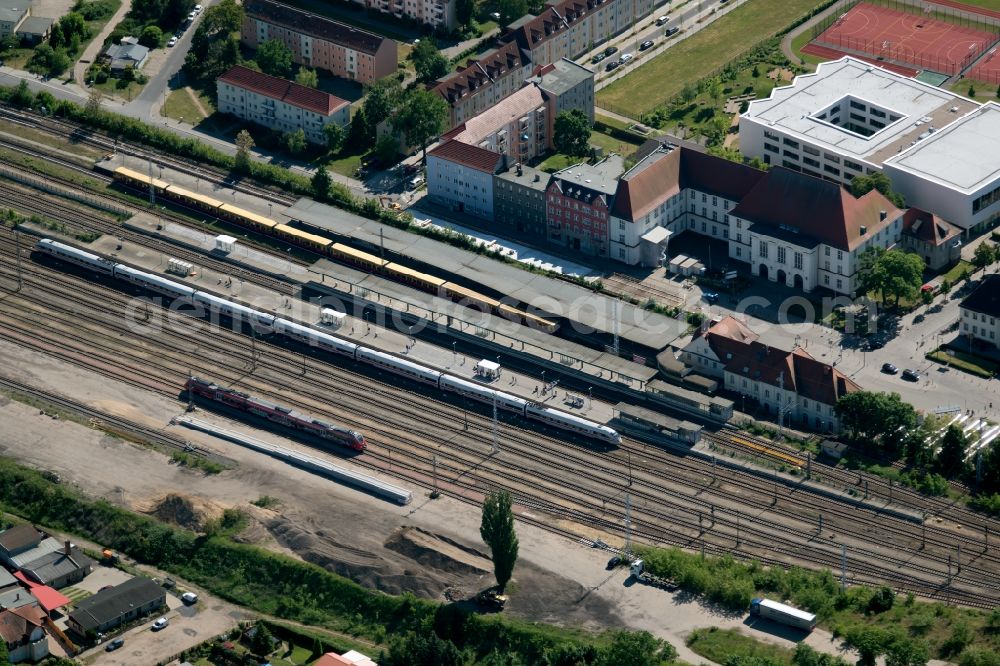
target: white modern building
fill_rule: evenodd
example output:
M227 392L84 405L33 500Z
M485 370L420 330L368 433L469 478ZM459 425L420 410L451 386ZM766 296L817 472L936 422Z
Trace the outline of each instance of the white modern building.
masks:
M325 125L334 124L344 127L350 122L350 103L325 92L236 65L217 79L218 110L281 132L293 132L302 129L308 142L325 144L327 140L324 131Z
M981 226L1000 216L1000 107L993 103L986 105L847 56L836 61L821 63L814 73L797 76L790 85L775 88L768 98L754 101L740 118L740 149L747 157L758 157L768 163L847 185L857 175L884 171L897 191L904 195L907 205L915 205L966 230Z
M427 180L428 196L431 200L452 210L489 220L494 218L494 195L493 176L503 169L506 161L504 156L488 149L454 140L449 140L427 153Z
M960 334L996 347L1000 347L1000 275L994 274L985 276L979 286L960 303Z

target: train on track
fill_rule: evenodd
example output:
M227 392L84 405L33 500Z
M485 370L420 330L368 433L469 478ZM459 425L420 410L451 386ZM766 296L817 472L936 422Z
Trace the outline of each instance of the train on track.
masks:
M270 421L285 427L303 432L347 447L357 451L365 451L366 441L362 434L354 430L337 426L290 408L232 389L220 386L215 383L191 376L184 385L190 396L196 396Z
M354 360L440 390L490 405L495 404L498 409L560 430L615 446L622 442L619 433L608 426L502 391L378 350L363 346L346 339L226 299L153 274L148 273L51 239L41 239L35 248L38 252L173 298L184 299L207 310L227 316L234 320L264 327L276 335Z
M559 326L554 321L514 307L498 300L431 274L419 272L398 263L389 261L318 234L310 233L208 196L125 167L117 167L111 171L114 180L145 192L152 187L157 195L205 212L249 230L278 238L308 250L418 288L482 311L486 311L549 333L555 332Z

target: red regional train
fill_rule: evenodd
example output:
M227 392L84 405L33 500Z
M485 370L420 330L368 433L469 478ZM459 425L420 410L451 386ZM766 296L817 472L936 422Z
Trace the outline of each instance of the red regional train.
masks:
M362 434L356 431L334 425L289 408L231 389L222 387L212 382L194 377L190 377L184 387L193 395L260 417L289 428L295 429L320 438L329 440L358 451L366 450L366 441Z

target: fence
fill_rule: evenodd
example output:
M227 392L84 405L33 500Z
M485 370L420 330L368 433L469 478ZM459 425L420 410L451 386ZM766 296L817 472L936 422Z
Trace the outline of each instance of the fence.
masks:
M1000 17L976 12L974 7L969 7L956 3L939 3L932 0L846 0L839 3L836 10L812 27L812 35L814 39L838 21L843 15L862 2L875 6L909 14L929 14L932 18L956 25L979 30L995 36L1000 36ZM927 9L933 10L928 13Z
M952 76L957 74L970 65L992 45L987 43L974 44L959 61L935 55L918 54L908 45L895 45L887 41L855 38L849 36L831 35L816 41L819 44L866 53L882 59L904 63Z

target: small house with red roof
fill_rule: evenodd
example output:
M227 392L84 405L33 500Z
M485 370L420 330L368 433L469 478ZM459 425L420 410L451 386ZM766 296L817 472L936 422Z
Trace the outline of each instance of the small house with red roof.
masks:
M0 611L0 640L5 641L8 653L8 659L11 664L15 664L28 661L37 662L49 655L48 637L44 629L46 620L44 611L35 606L26 606L7 610Z
M929 269L937 271L958 262L961 257L961 229L944 220L938 216L918 208L910 208L904 213L902 238L900 244L902 248L921 256Z
M489 220L493 219L494 203L493 176L505 168L506 156L490 149L449 139L427 154L427 179L428 195L432 201L456 211Z
M237 64L217 79L218 110L286 134L302 129L307 140L313 143L323 144L327 141L324 129L329 123L344 127L350 122L350 104L346 101L328 93L277 77L268 75Z
M801 347L788 351L762 343L758 335L734 317L728 316L699 330L680 354L680 359L697 373L722 379L723 386L731 395L742 395L741 408L746 411L746 401L758 406L763 415L773 418L780 416L786 424L824 432L838 431L839 425L834 409L838 400L849 393L861 390L860 386L833 366L817 360Z

